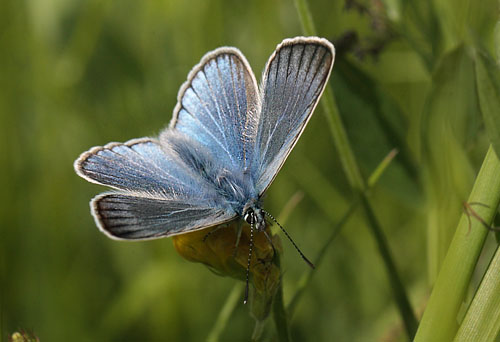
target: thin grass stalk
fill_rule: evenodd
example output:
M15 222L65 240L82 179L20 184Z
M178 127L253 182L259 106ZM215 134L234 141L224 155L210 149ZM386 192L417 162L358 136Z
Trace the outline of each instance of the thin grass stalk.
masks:
M305 290L308 286L317 270L320 266L328 249L339 234L342 228L348 221L351 216L356 210L360 204L359 200L351 204L351 205L331 231L331 233L323 245L314 261L315 270L310 270L300 279L298 288L287 306L287 311L290 318L291 319L302 296ZM397 149L393 149L389 153L379 164L372 173L368 179L368 191L376 184L384 172L398 153Z
M295 312L297 306L306 288L307 288L320 265L321 265L325 255L329 247L339 234L342 227L346 224L353 213L355 212L359 205L359 201L352 204L349 208L344 214L338 223L334 227L330 235L327 239L325 243L320 250L317 257L314 261L315 268L314 270L310 270L305 274L301 278L299 282L298 287L292 298L287 306L287 312L290 318L292 317Z

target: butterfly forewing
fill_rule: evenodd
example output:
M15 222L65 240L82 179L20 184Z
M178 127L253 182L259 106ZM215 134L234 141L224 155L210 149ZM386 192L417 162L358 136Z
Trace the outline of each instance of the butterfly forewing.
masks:
M325 39L315 38L298 37L298 38L284 40L278 47L267 63L262 82L262 104L256 141L256 150L252 167L257 178L256 183L257 189L261 195L269 186L288 156L310 117L323 91L331 71L334 59L334 46Z
M236 48L219 48L207 54L198 65L193 68L186 83L179 92L178 101L170 127L184 133L210 149L213 154L226 165L227 169L243 170L251 159L253 151L257 125L258 101L257 84L254 76L244 56Z
M175 235L196 230L223 223L234 218L234 214L222 209L216 209L206 202L202 204L181 199L154 198L116 193L106 193L98 196L92 200L91 205L92 213L98 226L104 233L113 238L131 240L150 239Z
M133 140L123 144L119 143L111 143L102 147L96 147L82 154L75 164L76 173L89 181L122 190L142 192L147 192L153 194L161 194L165 192L185 192L193 187L193 175L187 172L176 156L163 150L157 141L145 138Z

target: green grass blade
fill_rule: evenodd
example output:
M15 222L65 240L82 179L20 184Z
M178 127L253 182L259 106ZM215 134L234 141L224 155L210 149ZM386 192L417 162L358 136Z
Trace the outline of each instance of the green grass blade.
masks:
M500 330L500 248L498 248L490 264L461 325L455 337L455 342L478 341L494 341Z
M368 188L370 188L374 186L380 178L384 172L396 156L398 154L398 150L393 148L379 164L368 178Z
M469 226L469 217L464 213L461 218L445 258L416 335L415 341L436 342L452 340L458 330L457 315L466 295L470 280L474 270L488 231L478 220L472 219ZM500 162L491 146L487 153L468 200L469 204L474 202L485 204L474 208L478 215L487 223L491 224L500 200Z

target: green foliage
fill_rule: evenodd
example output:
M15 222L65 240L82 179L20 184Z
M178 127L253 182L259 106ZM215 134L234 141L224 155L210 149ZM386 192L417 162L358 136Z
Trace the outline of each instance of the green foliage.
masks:
M466 146L470 146L470 140L476 139L479 122L478 118L479 112L476 96L470 96L475 94L474 66L472 58L464 46L460 46L445 54L432 76L432 86L423 112L421 125L424 166L424 182L428 200L428 243L429 262L428 269L431 282L433 282L438 273L452 237L461 211L461 204L468 195L472 184L474 173L467 156Z
M500 105L500 71L499 67L491 57L485 53L478 53L476 56L476 62L475 66L478 96L486 128L492 145L497 155L500 155L500 116L498 112Z
M455 335L459 325L458 316L461 305L466 299L466 294L475 268L489 230L483 226L481 222L467 212L463 212L457 228L441 268L425 311L419 326L415 341L451 341ZM474 210L480 218L490 226L497 211L500 201L500 161L491 147L486 156L475 183L467 202L471 205L479 205ZM495 321L495 316L490 318Z
M0 275L0 334L4 338L25 327L42 341L151 341L248 340L256 330L265 341L288 335L292 340L403 341L408 339L403 327L401 294L408 298L407 308L423 319L416 336L421 340L442 336L446 340L491 340L499 334L497 243L477 218L461 215L464 200L483 203L472 208L489 224L496 212L499 192L496 153L500 148L499 94L497 1L447 0L420 1L396 0L343 2L297 1L299 11L311 10L305 28L333 41L338 51L329 90L264 201L266 210L278 215L298 190L305 195L287 215L286 227L305 254L314 260L319 253L322 265L312 274L284 238L282 302L274 302L277 326L269 323L256 328L247 308L236 298L241 291L232 279L213 276L205 267L187 262L177 255L169 239L134 243L114 242L98 232L88 211L88 200L104 188L88 184L73 173L72 161L91 146L156 134L169 122L178 90L189 71L205 52L220 46L237 46L247 57L258 76L274 47L284 38L302 34L301 19L293 1L236 2L227 0L163 1L11 1L0 1L0 172L1 202ZM394 147L400 151L375 184L365 190L368 176ZM373 243L375 225L388 253L384 259L381 244ZM448 323L436 327L437 318ZM285 316L284 307L294 312Z

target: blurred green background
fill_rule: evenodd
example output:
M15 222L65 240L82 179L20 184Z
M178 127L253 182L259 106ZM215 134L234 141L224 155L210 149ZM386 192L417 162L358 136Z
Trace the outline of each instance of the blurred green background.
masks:
M180 259L169 239L130 243L113 241L99 233L90 214L88 201L105 188L87 183L74 174L73 160L92 146L158 134L171 118L178 90L190 70L206 52L220 46L236 46L245 54L258 78L268 57L282 39L303 34L293 0L240 2L225 0L168 1L54 0L22 1L0 1L0 188L2 193L0 247L0 342L19 329L30 329L43 341L198 341L206 339L235 280L216 276L203 266ZM337 44L337 59L330 79L346 129L364 176L368 176L389 151L396 147L400 153L371 192L371 202L386 235L397 266L417 315L421 314L461 212L461 202L466 199L489 142L477 104L472 45L494 54L494 29L498 11L495 1L325 1L311 1L310 8L319 35ZM400 341L405 337L381 258L360 210L354 214L330 248L289 325L295 341ZM298 192L304 195L285 225L304 253L314 259L325 240L354 199L335 150L323 109L319 105L305 132L267 194L265 208L277 217L290 198ZM289 301L307 267L284 238L284 297ZM220 338L225 341L248 340L254 326L246 306L239 304ZM491 238L482 258L486 264L495 244ZM265 337L272 341L273 327L269 321Z

